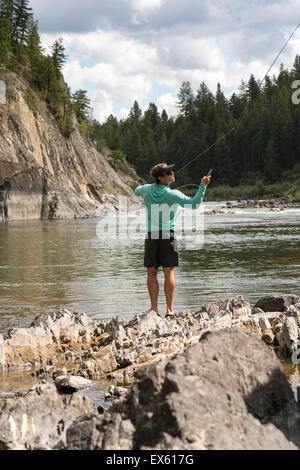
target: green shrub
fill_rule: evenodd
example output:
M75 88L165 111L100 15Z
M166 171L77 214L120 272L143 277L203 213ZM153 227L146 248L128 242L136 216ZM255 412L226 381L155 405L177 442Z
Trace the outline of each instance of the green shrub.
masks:
M85 137L88 136L89 128L89 123L87 121L83 121L79 123L79 126L81 134Z
M66 120L63 120L61 117L58 121L58 126L63 136L67 138L71 137L75 129L72 123L71 119L67 118Z
M116 149L118 150L113 150L110 154L110 156L114 158L116 160L117 160L121 161L126 159L126 155L122 150Z
M300 178L299 178L285 191L284 192L284 196L287 197L290 202L293 202L300 201Z
M95 143L96 147L96 148L98 152L103 153L104 150L107 146L106 140L104 139L97 139L96 144Z

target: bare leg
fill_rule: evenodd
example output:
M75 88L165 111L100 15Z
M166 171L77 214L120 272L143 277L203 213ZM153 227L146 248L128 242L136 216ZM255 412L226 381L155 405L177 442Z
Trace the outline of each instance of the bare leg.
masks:
M151 310L154 310L158 315L158 300L159 286L157 278L157 275L158 269L154 267L148 267L147 270L147 284L150 298L151 302Z
M167 310L166 315L170 315L174 314L173 307L173 301L174 299L176 282L175 277L175 267L165 267L163 269L165 277L164 289L165 293L167 306Z

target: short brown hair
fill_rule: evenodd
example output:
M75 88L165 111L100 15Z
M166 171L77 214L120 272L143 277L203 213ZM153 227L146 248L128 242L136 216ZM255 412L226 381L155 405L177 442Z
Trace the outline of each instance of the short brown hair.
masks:
M150 173L150 174L156 181L157 184L159 182L158 177L158 176L162 176L157 174L159 173L161 168L168 165L165 163L160 163L151 168Z

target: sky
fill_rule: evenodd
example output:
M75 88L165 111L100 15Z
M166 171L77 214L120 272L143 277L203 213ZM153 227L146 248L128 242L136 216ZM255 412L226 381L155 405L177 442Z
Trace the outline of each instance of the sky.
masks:
M50 0L31 0L34 16L38 23L42 44L47 53L55 40L62 36L68 59L63 69L64 78L73 92L79 89L87 89L93 110L92 117L102 122L112 113L120 119L126 117L136 99L143 110L147 109L150 102L155 102L160 110L165 109L169 115L177 116L177 95L183 81L190 81L195 94L203 80L214 94L219 82L227 98L238 89L243 78L247 82L252 74L261 81L279 51L300 20L300 9L299 0L204 0ZM300 27L271 72L277 74L281 61L288 70L292 67L296 54L300 54Z

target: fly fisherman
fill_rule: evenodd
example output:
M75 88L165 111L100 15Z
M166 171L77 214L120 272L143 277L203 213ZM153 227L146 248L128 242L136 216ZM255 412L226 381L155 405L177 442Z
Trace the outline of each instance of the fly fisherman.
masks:
M202 178L201 183L195 196L190 198L177 190L172 190L169 186L175 179L173 168L175 164L169 165L165 163L161 163L156 165L151 169L150 173L157 183L138 186L134 191L135 195L143 197L146 208L147 216L147 233L145 239L144 266L147 267L147 283L151 304L151 310L154 310L158 315L158 298L159 286L157 278L158 267L162 265L165 278L164 286L167 308L166 317L174 315L173 304L176 283L175 278L175 266L178 266L178 259L177 240L175 235L176 225L176 220L178 208L187 205L195 210L202 203L207 186L210 182L211 176L206 176Z

